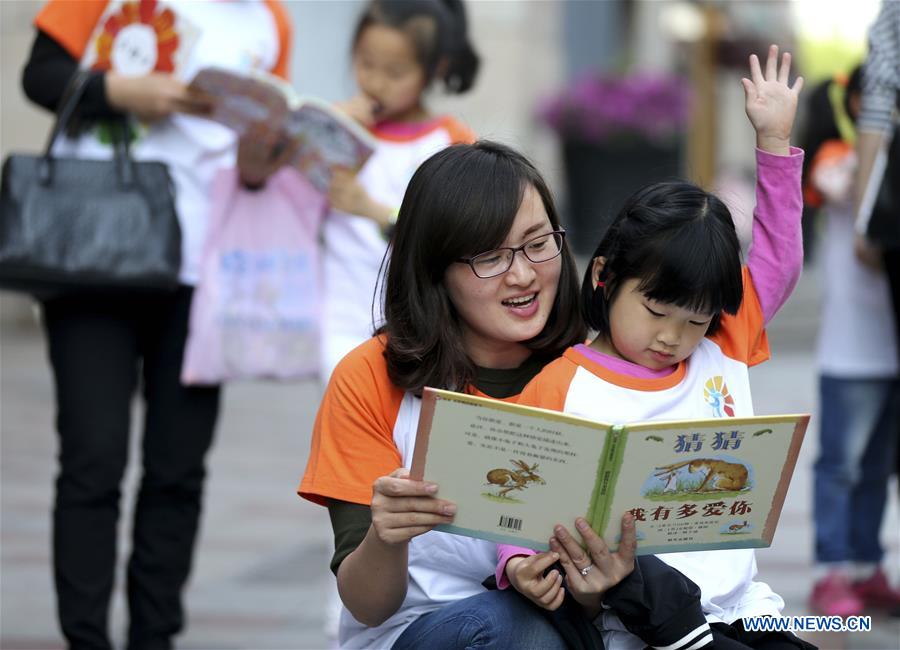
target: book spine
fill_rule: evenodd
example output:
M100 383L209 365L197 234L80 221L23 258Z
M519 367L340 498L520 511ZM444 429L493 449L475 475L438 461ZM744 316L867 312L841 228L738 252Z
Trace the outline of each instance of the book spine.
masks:
M621 454L618 450L620 434L620 427L614 427L607 431L603 448L603 452L599 459L596 478L588 512L586 518L591 526L599 535L603 534L609 515L608 511L610 499L614 486L614 475L618 474L617 464L621 463Z
M628 433L623 424L612 428L611 436L614 440L610 454L607 458L606 492L604 498L604 506L601 520L597 529L604 538L611 551L615 551L619 544L619 525L614 526L608 535L603 535L603 531L607 531L612 516L611 507L614 501L616 486L619 480L628 439ZM615 513L616 518L620 518L623 513Z

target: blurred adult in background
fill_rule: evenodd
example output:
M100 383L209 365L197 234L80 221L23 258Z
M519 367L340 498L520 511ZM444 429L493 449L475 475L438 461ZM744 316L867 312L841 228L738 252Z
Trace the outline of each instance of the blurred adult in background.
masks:
M869 52L864 66L862 102L858 126L859 135L856 146L859 162L856 178L856 205L858 209L862 201L862 196L869 182L877 152L884 140L891 133L892 117L900 90L900 3L895 0L884 0L879 14L869 32ZM886 272L890 281L896 326L900 333L900 250L884 251L883 260ZM879 263L878 255L879 251L860 238L856 242L857 255L867 264Z
M897 349L887 281L883 270L865 265L854 256L851 244L854 238L853 184L857 166L854 125L859 112L862 74L858 67L849 77L827 81L810 97L806 150L813 161L804 179L806 204L818 205L817 216L826 219L820 250L822 257L822 314L818 345L820 408L820 451L814 470L814 506L816 581L811 596L811 606L823 615L855 616L874 607L900 605L900 594L891 588L880 565L884 554L879 540L892 464L893 432L900 421Z
M77 115L84 128L57 147L60 154L88 158L111 158L109 118L130 117L133 158L166 162L173 180L182 238L181 286L175 291L110 294L88 293L47 300L41 306L56 390L59 463L53 518L53 558L60 627L71 648L111 648L107 617L114 584L121 481L128 459L131 401L139 386L145 403L142 445L142 475L134 513L132 546L127 571L128 647L135 650L172 648L172 637L185 626L181 593L189 575L200 516L206 454L211 444L219 407L219 387L184 387L179 380L191 298L210 205L209 186L218 168L235 165L238 144L232 131L199 117L210 107L185 84L201 67L214 65L237 70L267 69L286 78L290 32L284 10L275 2L206 3L146 0L124 2L51 0L36 17L37 35L22 78L26 95L52 112L58 108L62 92L79 67L93 70ZM272 152L260 152L258 143L244 142L237 160L244 183L257 188L274 168L267 164Z
M856 178L856 207L858 211L862 202L863 194L868 186L877 152L891 132L893 111L900 103L900 3L896 0L883 0L881 10L869 32L869 52L864 66L862 103L858 127L859 134L856 147L859 159L859 165ZM889 282L895 330L900 339L900 249L881 251L859 235L855 241L856 255L865 263L871 266L883 264ZM900 475L900 423L894 431L895 449L895 471ZM895 218L900 222L900 210Z

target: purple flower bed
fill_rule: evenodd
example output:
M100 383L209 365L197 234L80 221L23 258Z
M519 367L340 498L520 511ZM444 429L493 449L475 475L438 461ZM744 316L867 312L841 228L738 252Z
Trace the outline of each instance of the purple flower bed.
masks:
M619 140L624 142L638 138L661 144L671 142L683 131L688 122L690 94L685 80L676 76L647 73L640 73L623 77L593 74L582 77L559 93L542 101L537 112L539 119L566 139L597 143L607 143Z

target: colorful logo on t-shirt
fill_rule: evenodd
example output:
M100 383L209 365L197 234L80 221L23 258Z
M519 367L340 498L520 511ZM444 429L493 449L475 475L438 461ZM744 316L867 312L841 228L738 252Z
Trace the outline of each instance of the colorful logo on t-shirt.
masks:
M179 36L175 29L176 18L172 10L159 8L157 0L139 0L123 3L120 9L108 16L96 41L96 58L92 67L96 70L114 70L122 74L132 76L144 75L155 71L172 73L175 69L174 57L179 45Z
M714 376L706 381L704 387L704 398L707 404L709 404L715 417L734 417L734 399L730 394L724 379L722 376Z

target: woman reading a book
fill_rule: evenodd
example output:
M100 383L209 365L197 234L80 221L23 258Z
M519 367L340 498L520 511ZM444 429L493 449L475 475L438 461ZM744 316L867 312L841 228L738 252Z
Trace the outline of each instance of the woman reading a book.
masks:
M385 324L378 334L349 353L336 367L317 416L308 466L299 489L301 496L328 507L335 535L335 553L331 563L344 605L338 638L343 647L422 647L465 647L476 639L489 640L497 647L566 648L566 641L545 612L514 591L486 591L481 583L496 567L496 544L430 530L436 525L453 521L454 505L437 497L437 486L408 479L421 402L418 396L424 386L444 387L502 399L514 399L528 380L567 346L583 341L586 335L578 312L575 267L547 186L533 166L519 154L501 145L482 142L450 147L429 158L414 175L401 207L385 284ZM697 587L654 558L634 562L634 528L626 518L621 552L606 555L597 573L611 586L626 577L653 575L656 586L668 579L669 614L683 613L678 625L704 625ZM544 584L548 589L562 580L549 554L533 570L549 570ZM655 628L653 608L627 610L647 629ZM606 546L596 535L588 537L588 545L602 555ZM597 634L577 609L588 635ZM542 603L556 611L563 599ZM634 591L623 595L623 605L629 605Z

